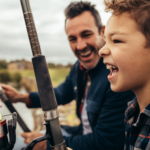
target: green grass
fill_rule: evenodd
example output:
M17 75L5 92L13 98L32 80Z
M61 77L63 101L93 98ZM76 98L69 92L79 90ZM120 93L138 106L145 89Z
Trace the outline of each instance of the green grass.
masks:
M49 71L53 85L54 86L56 86L63 82L68 74L69 74L70 68L52 68L54 69L49 69Z
M18 72L20 73L22 77L27 77L36 79L35 78L34 71L32 70L23 70Z
M52 82L54 87L58 86L59 84L63 82L68 74L69 74L70 68L50 68L49 71ZM27 77L36 79L35 78L34 71L32 70L24 70L20 71L17 71L18 72L20 73L22 77ZM17 72L15 71L9 71L11 70L7 71L11 74L14 74L12 73Z

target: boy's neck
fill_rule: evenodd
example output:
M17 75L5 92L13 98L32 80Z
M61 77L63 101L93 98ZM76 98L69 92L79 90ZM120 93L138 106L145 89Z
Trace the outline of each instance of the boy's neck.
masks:
M135 91L134 92L136 96L139 106L140 110L140 113L146 108L149 103L150 105L150 84L145 87L143 87Z

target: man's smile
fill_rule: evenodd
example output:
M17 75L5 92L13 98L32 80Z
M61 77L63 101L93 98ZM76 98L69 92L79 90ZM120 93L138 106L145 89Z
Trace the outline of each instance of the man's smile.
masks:
M76 49L76 56L81 60L84 62L89 62L93 59L94 59L96 51L96 50L93 46L89 45L82 50L80 50Z
M79 55L82 57L89 57L91 55L92 51L93 50L88 49L90 50L88 50L84 52L80 51L82 52L79 52Z

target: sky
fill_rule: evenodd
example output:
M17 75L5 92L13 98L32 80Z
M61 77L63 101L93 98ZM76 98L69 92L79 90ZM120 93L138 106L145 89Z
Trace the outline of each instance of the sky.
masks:
M58 64L60 63L65 65L69 63L74 63L77 59L71 50L64 28L64 19L65 21L64 13L64 9L69 5L72 0L30 0L31 7L38 35L40 44L41 46L42 54L46 56L46 61ZM19 59L25 59L31 61L32 58L32 54L28 37L23 16L20 0L0 0L0 59L4 59L8 61ZM110 13L106 13L104 10L103 0L87 0L96 5L96 8L99 12L101 16L102 22L105 26L110 16ZM76 1L78 0L73 0Z

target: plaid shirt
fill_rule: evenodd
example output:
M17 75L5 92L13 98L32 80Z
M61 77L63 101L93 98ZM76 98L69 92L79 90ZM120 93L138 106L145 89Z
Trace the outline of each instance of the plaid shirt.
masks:
M137 100L138 99L135 99L128 103L128 107L125 113L125 143L124 150L150 150L150 103L139 115L139 106Z

